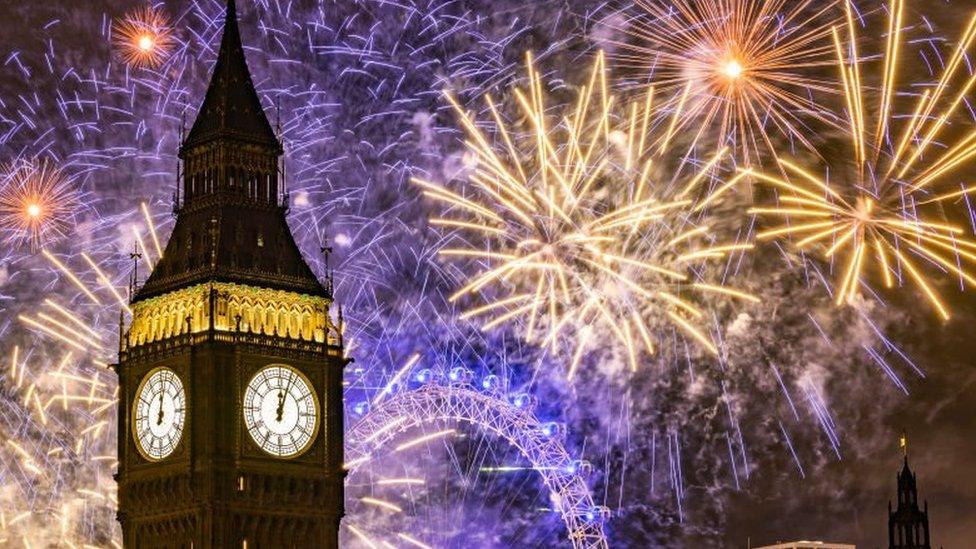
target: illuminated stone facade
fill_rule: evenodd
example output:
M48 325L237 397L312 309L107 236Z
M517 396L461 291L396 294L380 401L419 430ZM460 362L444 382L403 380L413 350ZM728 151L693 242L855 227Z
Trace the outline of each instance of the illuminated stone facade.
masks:
M338 343L338 332L328 314L329 301L325 298L298 294L281 290L266 289L231 283L212 283L197 285L136 303L133 307L133 320L126 338L127 349L190 333L197 333L212 329L219 331L246 333L322 343ZM217 311L211 320L211 309Z

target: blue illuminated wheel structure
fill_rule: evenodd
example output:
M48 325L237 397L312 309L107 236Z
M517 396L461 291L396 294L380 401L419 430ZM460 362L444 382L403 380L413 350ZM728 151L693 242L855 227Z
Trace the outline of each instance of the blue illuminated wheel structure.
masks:
M346 461L349 474L347 497L352 511L346 521L348 534L365 546L386 547L383 536L390 536L397 545L438 546L409 533L366 522L356 516L355 507L363 501L370 506L385 507L384 511L402 511L409 506L376 496L376 486L385 482L419 483L420 479L403 478L377 480L364 484L358 480L372 463L385 459L389 461L404 449L455 435L456 431L445 427L471 425L481 432L506 441L541 479L553 512L558 513L565 528L565 536L574 548L608 548L603 528L609 510L594 504L586 478L590 468L588 463L573 459L563 445L565 430L561 424L540 421L534 412L534 398L525 394L509 395L495 390L476 387L467 381L469 377L454 370L444 384L434 382L428 372L426 383L417 388L404 390L376 400L374 405L352 424L346 435ZM368 486L369 495L360 497L353 486ZM500 468L482 467L482 471ZM411 437L418 429L424 432Z

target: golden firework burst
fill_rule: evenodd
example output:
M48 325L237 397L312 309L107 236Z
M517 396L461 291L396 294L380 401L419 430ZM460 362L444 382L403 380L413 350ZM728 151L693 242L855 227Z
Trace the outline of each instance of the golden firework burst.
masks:
M636 368L640 352L655 352L656 326L675 328L713 354L718 351L706 325L712 318L701 303L703 294L755 301L755 297L728 285L707 281L705 264L751 248L751 244L721 244L703 219L706 206L713 201L705 185L728 150L721 149L703 161L686 161L683 166L694 166L692 175L659 181L654 177L654 161L676 156L668 146L677 122L656 117L653 88L638 102L620 106L608 92L604 57L599 55L588 80L571 103L549 110L542 77L528 58L528 89L513 89L517 123L509 123L492 97L486 95L486 108L495 130L488 134L451 95L447 94L467 134L468 153L475 164L455 191L429 181L414 178L426 195L449 207L443 216L430 219L433 225L458 230L458 245L439 250L442 257L464 260L473 273L451 299L475 303L462 316L485 319L484 330L518 319L526 339L557 348L565 340L573 351L569 371L572 377L585 349L605 335L615 339L627 353L631 368ZM656 126L664 133L654 146L647 137Z
M972 19L936 81L915 98L911 117L895 116L901 52L904 42L904 0L892 0L888 6L888 24L878 86L865 85L866 59L850 4L846 4L846 25L835 26L832 31L847 109L851 158L837 157L828 170L832 179L823 178L794 162L779 160L785 175L754 174L762 181L781 191L777 204L752 209L755 214L783 218L785 225L760 232L757 238L796 237L796 247L822 246L827 258L838 258L842 263L835 301L840 305L854 298L869 272L876 272L888 288L907 280L914 284L944 319L950 318L948 308L922 267L927 264L976 285L970 266L976 259L976 242L967 237L963 228L947 220L935 217L929 207L975 191L976 186L939 194L947 176L976 156L976 130L949 131L949 126L976 82L966 71L966 56L976 37L976 16Z

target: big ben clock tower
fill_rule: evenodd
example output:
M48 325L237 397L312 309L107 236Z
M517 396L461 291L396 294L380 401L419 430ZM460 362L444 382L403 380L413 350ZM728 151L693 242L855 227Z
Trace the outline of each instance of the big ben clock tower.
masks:
M174 229L161 259L131 300L132 322L120 341L118 454L119 515L126 548L246 548L337 547L339 522L343 514L343 429L342 372L344 365L340 328L331 320L331 283L323 286L304 260L286 224L287 198L280 184L279 168L282 146L267 119L249 73L238 27L234 0L229 0L223 38L209 88L195 121L179 152L183 163L182 196Z

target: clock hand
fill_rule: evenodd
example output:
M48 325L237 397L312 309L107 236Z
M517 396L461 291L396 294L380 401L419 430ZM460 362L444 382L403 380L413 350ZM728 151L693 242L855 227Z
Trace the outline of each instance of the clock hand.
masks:
M284 393L279 391L278 396L278 405L276 411L276 422L282 422L284 403Z
M163 393L160 393L160 407L157 419L157 426L162 424L164 416L163 405Z
M295 378L294 374L292 374L292 375L289 379L288 383L284 391L286 394L289 393L294 382Z
M290 391L291 387L294 382L296 376L293 375L289 380L287 387L279 391L278 399L277 416L276 421L281 422L283 418L284 405L285 397L286 392Z

